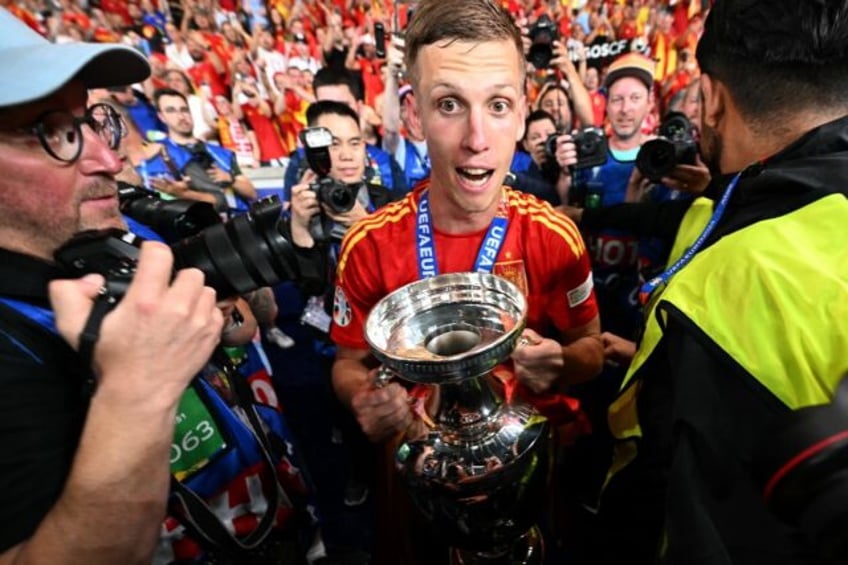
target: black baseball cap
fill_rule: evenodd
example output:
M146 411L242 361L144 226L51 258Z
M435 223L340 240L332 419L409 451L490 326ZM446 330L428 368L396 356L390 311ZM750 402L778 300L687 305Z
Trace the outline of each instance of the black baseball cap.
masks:
M704 24L704 31L699 41L696 54L699 65L709 75L713 61L740 61L759 66L777 66L796 65L828 68L835 62L843 66L848 59L848 42L845 34L834 33L820 34L820 26L847 26L844 0L716 0Z

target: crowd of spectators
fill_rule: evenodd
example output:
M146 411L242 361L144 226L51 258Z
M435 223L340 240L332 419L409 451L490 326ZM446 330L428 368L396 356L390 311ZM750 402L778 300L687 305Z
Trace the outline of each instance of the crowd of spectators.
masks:
M360 119L368 142L378 146L384 132L384 120L395 124L398 118L384 113L399 111L396 97L385 97L386 84L399 84L385 58L378 57L374 24L383 23L390 43L403 29L414 3L377 0L143 0L3 0L4 5L33 28L53 41L123 42L144 51L154 70L150 79L134 87L137 97L151 102L157 89L168 87L180 91L188 98L196 138L219 143L236 153L240 168L280 165L299 146L298 133L306 126L306 109L315 99L311 79L323 67L348 73L361 90ZM606 93L602 87L607 66L619 55L635 49L656 60L655 101L642 127L653 131L663 113L682 104L686 87L699 75L693 52L702 28L702 16L707 0L563 0L504 0L504 4L528 30L545 14L555 23L560 38L573 62L575 73L564 72L564 67L537 70L528 64L528 101L533 108L552 110L539 102L556 82L577 119L571 124L604 126ZM155 119L136 124L147 139L156 142L167 132ZM591 113L581 112L571 83L578 79L589 93Z

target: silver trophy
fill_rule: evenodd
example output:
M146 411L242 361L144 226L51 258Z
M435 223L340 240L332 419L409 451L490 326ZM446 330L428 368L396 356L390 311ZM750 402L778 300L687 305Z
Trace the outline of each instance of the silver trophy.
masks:
M478 273L444 274L406 285L381 300L368 315L364 335L382 366L381 374L384 379L394 375L414 383L438 385L430 410L434 408L433 425L425 437L409 439L398 448L395 462L415 504L451 548L451 560L454 565L487 564L534 564L542 562L542 539L535 521L544 507L550 452L548 421L530 406L519 401L505 402L499 386L493 386L492 370L511 355L524 328L527 311L526 299L515 285L495 275Z

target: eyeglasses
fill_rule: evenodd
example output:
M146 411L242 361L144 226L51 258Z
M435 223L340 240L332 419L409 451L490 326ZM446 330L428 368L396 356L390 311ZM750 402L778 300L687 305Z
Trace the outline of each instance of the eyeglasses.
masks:
M173 114L177 113L182 114L190 114L190 110L187 106L177 107L171 107L169 106L162 109L162 112L166 114Z
M87 124L112 150L117 149L121 139L128 131L119 113L109 105L100 103L88 108L84 116L78 117L66 111L50 111L42 115L31 130L38 138L43 147L53 158L66 163L71 163L77 160L81 154L83 147L83 138L82 125Z

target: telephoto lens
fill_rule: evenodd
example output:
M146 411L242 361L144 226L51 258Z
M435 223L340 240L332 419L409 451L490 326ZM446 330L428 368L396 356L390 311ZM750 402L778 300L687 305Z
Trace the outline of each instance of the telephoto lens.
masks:
M206 285L212 287L220 298L235 297L282 281L299 280L303 266L309 267L309 261L299 261L297 251L284 234L281 219L282 204L277 196L256 201L248 212L234 217L225 223L217 223L201 230L195 234L171 244L175 269L196 268L204 272ZM91 273L100 273L105 277L107 290L116 301L122 298L134 275L139 250L135 243L135 236L116 230L90 230L78 234L56 252L56 260L69 274L79 276Z

